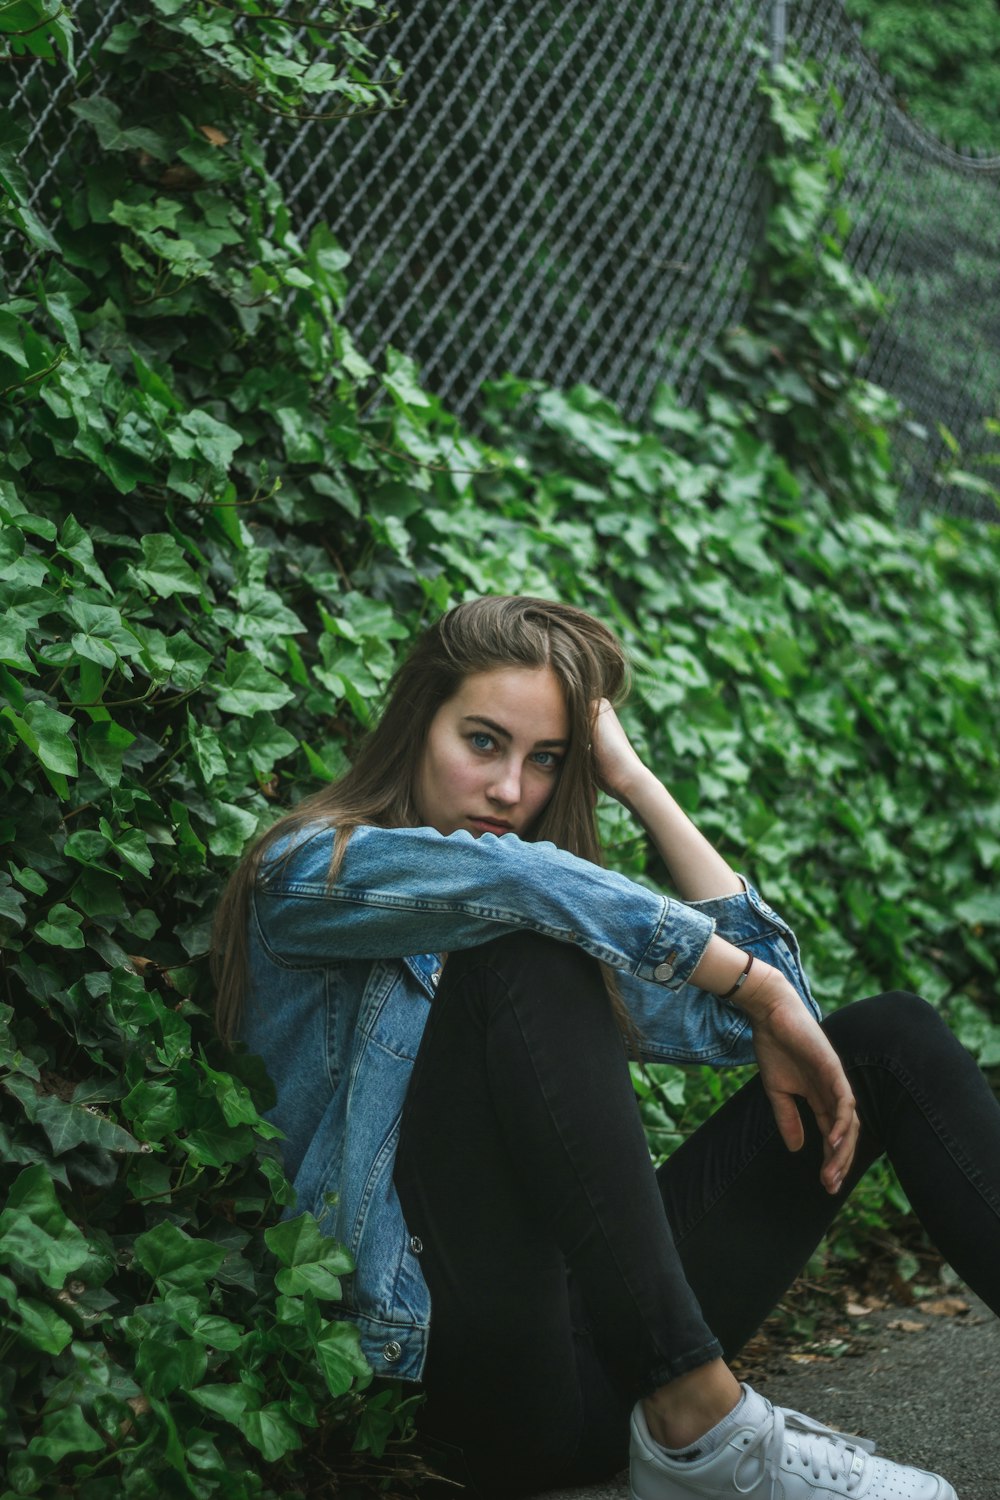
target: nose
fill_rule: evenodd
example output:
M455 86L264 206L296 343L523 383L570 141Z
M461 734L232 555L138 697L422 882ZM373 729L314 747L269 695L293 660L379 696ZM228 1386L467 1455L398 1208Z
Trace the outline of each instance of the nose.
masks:
M497 768L496 774L487 793L490 802L504 807L514 807L520 800L522 764L518 758L512 756L505 758Z

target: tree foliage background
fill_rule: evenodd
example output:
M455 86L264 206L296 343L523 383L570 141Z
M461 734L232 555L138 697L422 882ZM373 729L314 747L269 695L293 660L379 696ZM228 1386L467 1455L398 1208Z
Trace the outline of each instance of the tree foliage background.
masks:
M898 101L921 123L944 140L966 150L975 149L993 154L1000 152L1000 7L995 0L940 0L931 6L923 0L844 0L847 13L862 26L864 45L877 55L881 69L892 77Z
M261 124L336 89L345 112L396 106L370 78L366 28L385 21L378 5L328 6L296 35L254 0L142 0L75 74L73 25L38 0L0 6L0 34L13 68L39 57L72 79L57 126L73 134L36 217L27 200L46 162L8 117L0 128L0 192L15 249L0 285L0 931L4 977L0 1049L2 1384L6 1497L301 1496L406 1487L408 1393L369 1389L371 1374L335 1304L351 1259L309 1216L277 1222L289 1203L260 1063L215 1045L204 956L213 897L249 839L289 802L341 769L409 639L431 615L470 593L539 591L589 607L620 629L637 662L628 728L698 821L794 920L825 1004L898 985L925 991L987 1067L1000 1067L996 949L1000 855L997 529L928 518L916 529L897 524L889 399L850 373L880 299L851 275L828 223L838 166L822 142L826 94L807 68L790 65L767 91L774 126L773 193L751 315L721 339L697 410L661 389L646 430L629 426L595 390L550 391L514 374L483 395L489 443L448 416L402 350L373 370L339 321L347 257L322 227L301 244L259 151ZM710 1072L659 1068L637 1077L653 1149L668 1152L731 1085ZM600 811L613 863L644 881L662 874L628 816L612 805ZM884 1175L860 1200L848 1229L855 1247L886 1215ZM339 62L315 57L336 34Z

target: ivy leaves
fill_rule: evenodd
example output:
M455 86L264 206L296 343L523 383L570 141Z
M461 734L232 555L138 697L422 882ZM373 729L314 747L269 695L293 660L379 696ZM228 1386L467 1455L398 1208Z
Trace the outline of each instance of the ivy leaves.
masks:
M66 8L61 5L52 5L49 0L5 0L0 16L0 56L15 57L32 56L50 61L60 57L72 68L74 59L74 32Z
M260 1063L216 1047L205 958L211 909L227 871L273 814L344 768L407 646L429 617L473 592L539 592L582 604L621 629L637 663L629 727L646 756L724 849L748 864L795 919L825 997L902 984L949 1000L960 1033L991 1066L1000 1055L993 1012L1000 814L995 796L1000 720L996 689L997 532L948 522L899 528L886 432L892 406L844 365L867 293L848 283L833 239L807 264L824 172L817 114L789 85L775 116L797 134L799 176L778 182L772 275L788 295L724 336L699 410L659 391L647 431L631 427L597 391L549 392L511 376L484 395L492 444L456 423L397 350L377 373L338 323L348 257L323 228L300 245L257 145L262 110L293 113L321 87L345 110L385 102L356 37L344 32L336 78L312 51L347 14L332 7L290 35L268 6L149 0L106 35L97 76L85 71L57 123L71 139L52 155L50 196L36 217L13 137L0 133L1 206L26 257L41 251L28 291L0 284L0 946L10 1004L0 1010L1 1298L10 1314L11 1386L3 1387L11 1494L262 1496L339 1483L351 1442L381 1452L407 1422L408 1405L385 1391L363 1404L370 1376L351 1324L335 1314L351 1258L294 1208ZM642 1101L655 1140L706 1113L724 1085L672 1071ZM613 862L635 876L656 877L656 863L621 809L599 809ZM56 23L18 45L54 66L68 53Z
M89 1259L90 1252L85 1238L62 1210L56 1198L54 1187L43 1166L39 1165L27 1169L15 1179L0 1217L0 1241L4 1261L8 1264L16 1262L34 1271L43 1285L56 1290Z
M203 957L219 882L280 799L343 763L343 731L382 689L406 628L355 589L344 606L342 548L353 567L368 533L340 451L360 451L354 381L375 375L336 322L346 256L322 228L305 247L296 243L254 141L261 110L295 111L322 89L348 110L387 102L387 87L367 81L365 50L333 7L301 35L245 6L151 0L106 35L101 86L84 70L55 122L63 133L41 165L51 196L32 209L20 135L0 135L0 205L15 246L43 251L27 296L0 283L0 771L3 791L0 941L6 983L18 1001L0 1014L0 1146L7 1207L0 1222L0 1298L7 1307L9 1383L2 1388L10 1493L52 1493L70 1483L82 1497L285 1493L288 1479L345 1466L369 1372L353 1326L329 1315L352 1263L307 1217L264 1231L295 1198L278 1162L278 1133L263 1114L274 1093L255 1060L218 1053ZM53 63L70 33L61 18L9 43ZM34 0L0 7L0 43L39 18ZM406 1419L387 1415L362 1441L381 1451ZM334 665L312 643L319 632L344 652ZM337 411L314 388L333 369ZM342 536L325 524L332 511L349 524ZM99 16L79 14L91 36Z

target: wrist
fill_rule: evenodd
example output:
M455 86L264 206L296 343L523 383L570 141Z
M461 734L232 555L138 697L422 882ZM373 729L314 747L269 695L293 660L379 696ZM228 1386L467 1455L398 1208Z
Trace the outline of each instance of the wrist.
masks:
M731 996L742 1005L744 991L755 992L757 987L756 978L758 968L763 969L770 967L757 958L747 973L748 953L716 934L710 939L698 963L689 977L691 983L721 999Z
M791 987L783 974L756 954L748 970L748 953L715 934L710 940L698 964L690 976L690 982L735 1006L747 1014L755 1023L759 1023L776 1007L787 1000Z
M758 1024L765 1019L776 1009L788 1000L791 987L785 976L776 968L757 957L744 984L730 1002L746 1013L754 1024Z
M663 798L669 796L666 789L653 772L638 759L633 766L624 768L612 779L607 779L604 784L609 794L625 807L645 825L644 813L654 801L661 807Z

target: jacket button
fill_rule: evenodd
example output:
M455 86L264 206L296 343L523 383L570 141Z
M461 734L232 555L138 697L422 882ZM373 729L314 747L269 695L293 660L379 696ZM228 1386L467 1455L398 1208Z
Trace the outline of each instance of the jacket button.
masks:
M422 1254L423 1244L419 1236L413 1235L409 1242L411 1251L416 1255Z
M672 978L674 974L674 966L669 963L661 963L654 968L654 980L661 982L665 982Z
M386 1361L390 1363L394 1363L398 1361L402 1354L402 1347L400 1343L394 1340L387 1342L383 1349L383 1356Z

